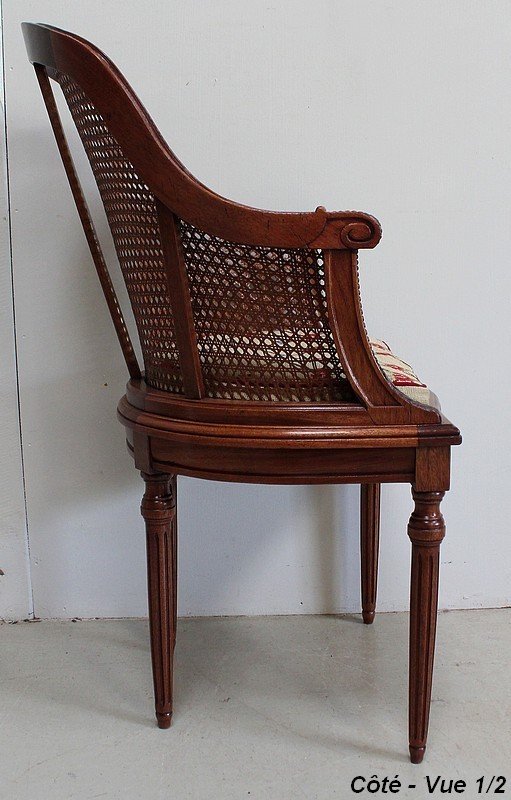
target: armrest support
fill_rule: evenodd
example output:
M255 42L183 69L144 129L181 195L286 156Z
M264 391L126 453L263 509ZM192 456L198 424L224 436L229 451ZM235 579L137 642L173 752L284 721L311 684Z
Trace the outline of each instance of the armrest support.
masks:
M364 404L375 423L439 423L442 417L437 410L419 404L407 397L393 386L378 364L366 333L359 290L357 253L324 249L326 293L330 325L338 353L346 375L353 389Z

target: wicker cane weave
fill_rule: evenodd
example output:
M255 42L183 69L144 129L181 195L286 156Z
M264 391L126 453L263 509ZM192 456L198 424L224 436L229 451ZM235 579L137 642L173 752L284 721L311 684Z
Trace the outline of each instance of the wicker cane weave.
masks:
M354 400L353 396L342 370L328 323L321 252L316 250L268 248L234 244L201 232L182 220L180 230L191 293L194 320L206 389L209 396L227 399L305 401Z
M194 323L207 396L226 399L293 401L357 401L341 367L328 322L322 256L319 250L269 248L230 243L195 228L181 219L179 228L190 289ZM100 115L77 84L60 72L57 77L91 165L105 209L138 328L144 360L146 382L153 387L178 393L183 391L154 196L138 176Z
M119 145L109 132L105 122L78 85L60 72L57 77L91 165L105 209L137 325L144 360L146 381L155 388L175 392L182 392L182 381L180 375L173 320L169 310L169 298L154 200L154 196L136 174L130 162L126 160Z

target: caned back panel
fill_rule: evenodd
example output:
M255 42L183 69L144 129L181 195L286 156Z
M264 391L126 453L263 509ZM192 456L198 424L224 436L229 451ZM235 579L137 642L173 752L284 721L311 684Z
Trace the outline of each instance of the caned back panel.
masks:
M181 393L182 386L173 320L169 310L169 300L165 268L154 197L147 187L138 177L132 164L125 158L119 145L109 132L104 120L77 84L64 74L58 73L57 77L91 165L105 209L136 322L144 360L145 377L148 384L159 389Z
M339 360L328 321L321 251L295 248L283 249L235 244L200 231L184 220L178 220L178 226L189 285L194 324L206 395L213 398L272 401L316 402L356 402ZM56 74L90 162L105 209L137 325L144 359L146 383L156 388L182 394L183 387L154 197L125 156L103 119L78 85L65 74Z

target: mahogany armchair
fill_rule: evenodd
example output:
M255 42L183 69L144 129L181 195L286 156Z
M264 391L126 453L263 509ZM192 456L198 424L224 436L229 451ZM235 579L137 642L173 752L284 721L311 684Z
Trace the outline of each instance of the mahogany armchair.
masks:
M381 482L410 482L415 505L408 527L412 548L409 669L409 740L411 760L419 764L425 752L431 691L437 609L439 550L445 529L439 503L449 486L451 446L461 443L459 430L441 415L437 399L383 343L369 340L364 325L358 287L357 250L376 247L382 233L378 221L366 213L346 212L275 213L243 206L219 196L197 181L173 155L121 73L98 49L80 37L46 25L23 24L23 32L89 246L129 372L126 395L118 403L118 417L126 429L128 449L146 484L141 507L146 526L150 633L157 725L169 728L172 714L172 680L177 611L177 474L226 481L284 484L353 483L361 484L361 557L363 621L371 624L375 616ZM88 156L103 202L136 321L145 370L141 372L72 161L49 79L59 83Z

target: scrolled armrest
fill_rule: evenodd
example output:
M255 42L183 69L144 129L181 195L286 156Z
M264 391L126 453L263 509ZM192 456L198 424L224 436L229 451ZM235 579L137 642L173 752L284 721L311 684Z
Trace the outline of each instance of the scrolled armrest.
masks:
M381 226L376 218L366 213L353 211L335 212L328 212L321 206L315 212L323 212L325 216L324 228L316 239L308 245L312 248L333 249L348 249L352 250L364 248L373 248L379 243L382 233Z

